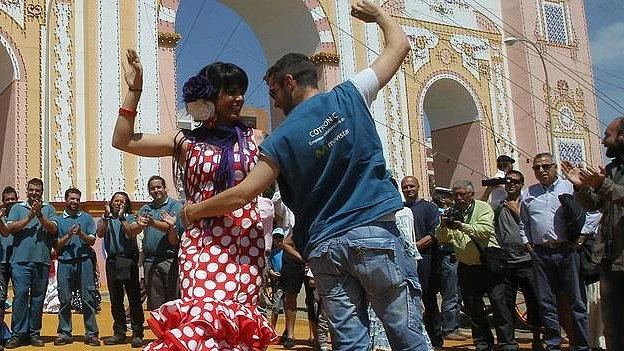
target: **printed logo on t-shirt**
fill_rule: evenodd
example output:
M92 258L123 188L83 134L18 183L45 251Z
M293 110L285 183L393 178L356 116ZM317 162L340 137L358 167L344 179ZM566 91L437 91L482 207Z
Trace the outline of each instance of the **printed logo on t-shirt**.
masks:
M349 134L349 128L340 129L340 125L344 122L344 118L337 112L333 112L327 116L325 120L317 127L309 131L309 135L312 139L307 142L311 146L319 145L315 150L315 154L317 158L325 157L328 151L338 142Z

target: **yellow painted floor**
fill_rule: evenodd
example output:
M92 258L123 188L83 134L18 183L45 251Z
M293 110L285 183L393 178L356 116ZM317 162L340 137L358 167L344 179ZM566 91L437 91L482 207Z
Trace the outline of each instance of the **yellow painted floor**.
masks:
M47 344L42 348L28 346L18 348L17 350L63 350L75 351L82 350L97 349L97 347L86 346L82 341L82 336L84 332L82 319L82 315L76 314L73 315L74 343L69 345L61 346L54 346L53 341L56 337L56 332L58 320L56 314L44 314L43 321L42 339ZM295 339L296 346L290 350L301 351L310 351L314 349L307 344L309 332L307 321L302 319L298 319L296 324ZM102 301L102 310L97 316L100 333L100 337L104 338L112 335L112 319L110 315L110 307L108 302ZM473 350L471 339L463 342L455 342L445 341L445 347L440 350ZM517 331L518 340L521 344L521 350L526 351L530 350L530 334L521 331ZM106 346L106 345L99 346L107 351L132 350L129 343L125 345ZM280 336L284 329L284 319L280 318L277 324L277 330ZM145 340L149 341L154 339L154 334L146 327L145 336ZM269 347L269 350L283 350L282 345L274 345ZM10 310L5 317L5 321L10 325ZM463 329L463 333L469 335L469 330Z

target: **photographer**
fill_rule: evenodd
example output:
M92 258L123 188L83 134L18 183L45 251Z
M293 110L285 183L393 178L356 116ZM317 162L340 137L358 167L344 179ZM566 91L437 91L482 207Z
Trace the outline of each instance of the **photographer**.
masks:
M500 155L497 159L497 171L493 178L482 180L482 186L487 187L481 198L482 201L487 201L492 205L500 204L507 196L507 194L504 186L506 183L505 176L509 171L513 169L514 159L506 155Z
M494 345L494 338L487 321L484 308L483 295L487 293L492 307L499 348L506 350L518 350L518 345L513 336L513 328L509 328L501 318L501 310L505 308L504 287L502 283L502 276L491 273L481 259L480 251L477 247L477 242L483 250L487 247L499 247L494 230L494 213L491 207L485 202L474 199L474 188L471 182L467 180L460 180L453 184L453 195L455 204L442 215L440 226L436 230L436 235L440 243L453 243L459 264L458 271L460 290L466 313L470 319L474 345L477 350L491 350Z

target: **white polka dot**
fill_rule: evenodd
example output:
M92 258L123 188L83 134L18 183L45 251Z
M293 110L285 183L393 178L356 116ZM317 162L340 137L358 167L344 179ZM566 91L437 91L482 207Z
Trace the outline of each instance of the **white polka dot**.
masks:
M216 290L214 293L215 298L219 300L223 300L225 298L226 294L223 290Z
M199 230L195 228L190 231L190 235L192 238L196 238L199 237L200 233L200 230Z
M235 256L237 254L238 250L237 246L234 244L233 244L229 246L229 254L233 256Z
M261 286L262 284L262 276L258 276L256 279L256 284L257 286Z
M210 172L212 168L212 164L209 162L207 162L203 164L203 169L204 173L210 173Z
M225 217L224 220L224 226L227 227L231 227L233 224L234 223L231 218L227 217Z
M258 266L263 267L264 267L265 263L264 264L264 259L263 257L259 257L258 260Z
M183 332L185 335L189 337L193 336L193 332L192 328L189 327L189 326L185 326L187 327L184 327Z
M188 273L190 279L194 279L195 277L195 272L196 272L193 268L189 273L189 275Z
M182 314L186 314L189 311L190 307L191 306L185 305L181 307L180 306L180 311Z
M210 246L212 242L212 236L205 236L202 240L202 245L205 246Z
M194 166L197 162L197 158L198 157L195 156L191 157L191 158L189 162L189 166Z
M213 162L217 164L220 162L221 155L217 154L216 153L213 157Z
M249 233L249 238L254 239L256 239L258 236L258 232L257 230L252 228Z
M196 317L200 315L201 313L201 308L194 306L195 307L191 308L190 313L191 316Z
M227 253L223 253L219 256L218 261L219 263L223 264L227 263L229 259L229 255Z
M200 287L195 287L193 291L194 296L202 298L205 294L205 292L204 288Z
M246 204L243 208L245 210L250 210L251 208L251 204L250 203Z
M188 237L184 237L182 240L181 245L184 247L186 247L190 245L191 241Z
M247 299L247 294L243 292L239 292L236 297L237 297L237 300L241 303L245 303Z
M182 332L178 329L172 329L171 332L176 338L180 338L182 336Z
M249 274L245 273L243 273L242 275L241 273L240 279L242 283L247 284L250 282L250 278Z
M254 292L256 288L256 285L252 284L250 284L247 289L247 290L250 294Z
M251 219L255 221L256 220L258 219L257 213L254 211L253 210L250 214Z
M188 349L191 350L196 350L197 348L197 341L193 340L189 340L187 346L188 344Z
M207 289L211 291L212 290L216 288L216 284L215 282L211 280L207 280L204 284L204 285Z
M246 265L250 263L251 261L251 259L247 256L241 256L240 261L240 263Z
M201 200L201 194L202 196L201 192L197 192L196 194L195 192L194 199L197 203L198 202Z
M238 236L240 234L241 228L239 227L233 227L231 231L231 234L234 236Z
M243 210L239 208L239 209L236 210L232 212L232 215L237 218L240 218L243 214Z
M209 261L210 259L210 255L209 257L208 253L205 252L200 255L199 260L200 262L205 263Z
M250 255L256 257L259 255L259 252L258 248L254 247L251 247L249 251Z
M211 248L210 246L210 254L214 256L219 255L221 253L221 249L220 248L216 246L212 246Z
M217 271L218 269L218 265L215 263L209 263L207 267L207 271L213 273Z
M257 275L258 273L258 268L254 266L251 266L249 269L249 273L252 275Z
M258 296L253 296L252 299L252 304L255 305L258 303Z
M208 181L204 187L204 190L208 192L212 192L214 189L214 183L212 181Z
M182 281L182 286L185 290L186 289L190 286L190 280L188 278L184 278Z
M211 322L213 321L211 313L207 312L204 312L203 316L206 321Z
M252 223L251 219L247 218L243 218L241 222L241 226L245 229L246 229L250 228Z
M216 274L215 278L216 282L221 283L222 283L227 280L227 275L225 273L221 272L220 272Z
M225 289L229 291L234 291L236 288L236 283L231 281L225 284Z
M240 170L235 170L234 175L234 179L237 181L241 181L244 177L244 172Z
M223 233L223 229L219 226L214 226L212 229L213 234L216 236L221 236Z
M221 239L221 244L224 246L228 246L231 242L231 237L229 236L223 236Z
M205 332L203 328L199 327L195 327L195 332L199 337L203 336Z
M207 273L205 271L201 270L197 270L195 273L195 277L198 279L202 280L206 279L207 275Z
M232 274L236 272L237 270L237 266L235 264L231 263L230 263L226 265L226 269L225 269L228 274Z
M192 255L191 260L193 262L199 262L200 255L196 253L197 254Z
M188 271L189 270L192 268L192 263L190 261L186 261L183 266L184 270Z
M248 237L242 237L240 241L240 245L243 247L249 247L250 245L250 241Z

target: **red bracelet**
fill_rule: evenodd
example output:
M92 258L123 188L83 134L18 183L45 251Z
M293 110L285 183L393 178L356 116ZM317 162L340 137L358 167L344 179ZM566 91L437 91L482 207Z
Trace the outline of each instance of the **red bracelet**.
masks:
M121 107L120 109L119 107L118 113L120 116L135 117L136 117L137 113L137 111L135 111Z

